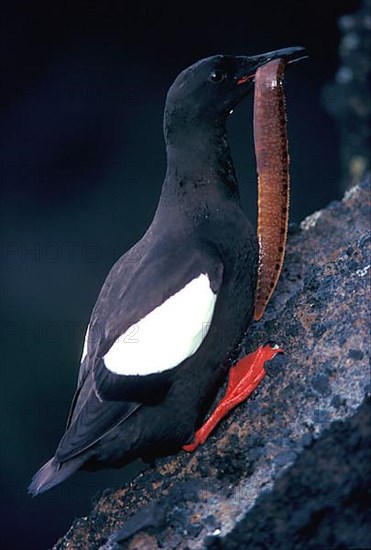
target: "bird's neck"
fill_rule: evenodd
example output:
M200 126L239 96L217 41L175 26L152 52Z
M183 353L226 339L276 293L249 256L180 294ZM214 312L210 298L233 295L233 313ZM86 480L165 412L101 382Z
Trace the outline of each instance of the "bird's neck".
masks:
M188 209L194 213L207 207L211 208L219 206L227 200L240 202L237 180L227 139L225 127L219 126L213 128L199 126L179 133L165 132L167 156L167 172L161 195L159 207L180 204L184 209Z

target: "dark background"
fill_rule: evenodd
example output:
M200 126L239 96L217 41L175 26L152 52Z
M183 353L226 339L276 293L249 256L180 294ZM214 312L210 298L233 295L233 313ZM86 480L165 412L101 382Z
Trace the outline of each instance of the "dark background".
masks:
M114 261L142 235L153 215L166 168L162 132L162 113L166 91L179 71L200 58L217 53L253 54L287 46L305 45L311 58L289 69L286 76L292 183L291 221L297 221L340 195L339 139L336 125L321 105L321 89L337 72L339 35L336 18L358 7L359 1L311 2L307 1L213 2L76 2L4 2L1 20L2 59L1 86L1 259L2 263L1 382L1 548L46 548L67 530L74 517L83 515L89 510L91 497L102 488L121 485L130 474L122 470L92 474L79 473L66 483L33 500L25 492L31 476L53 453L63 430L74 387L86 324L103 280ZM256 188L250 98L236 110L229 122L230 139L246 211L253 221L256 215Z

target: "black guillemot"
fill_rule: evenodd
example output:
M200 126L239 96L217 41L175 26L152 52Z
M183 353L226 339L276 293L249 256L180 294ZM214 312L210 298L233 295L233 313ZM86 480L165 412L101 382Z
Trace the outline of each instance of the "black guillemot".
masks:
M144 237L116 262L105 281L93 311L87 331L76 391L66 429L54 455L35 475L29 487L30 494L37 495L63 481L77 470L121 466L135 459L165 455L184 449L190 452L204 441L218 420L231 408L248 396L264 376L264 362L275 355L278 350L266 345L231 367L231 360L253 316L257 277L258 245L256 233L242 209L236 177L226 135L226 121L229 114L252 88L254 75L258 68L273 59L296 59L303 48L293 47L251 57L218 55L201 60L179 74L168 92L164 116L164 132L167 154L167 171L155 216ZM216 393L230 370L230 377L226 398L201 428Z

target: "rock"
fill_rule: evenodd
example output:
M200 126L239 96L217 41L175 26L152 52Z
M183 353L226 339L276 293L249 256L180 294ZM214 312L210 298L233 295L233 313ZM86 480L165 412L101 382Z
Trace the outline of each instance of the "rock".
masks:
M223 540L217 539L208 547L215 549L236 550L243 548L272 548L279 550L311 548L371 548L370 515L371 503L369 489L371 477L371 401L367 400L353 417L344 422L337 422L316 441L312 447L302 454L295 464L278 479L272 492L261 497L253 508Z
M275 358L268 369L269 374L248 401L237 408L215 431L209 440L192 455L181 451L175 456L158 460L156 467L147 470L121 489L106 493L98 500L88 518L76 520L67 535L54 546L55 550L71 548L87 549L150 548L283 548L332 547L332 542L345 548L350 544L370 546L365 525L365 505L370 474L366 440L366 405L357 412L369 390L369 352L370 226L370 185L366 182L353 188L344 199L309 217L290 235L283 275L262 321L251 326L242 346L245 354L266 341L278 342L286 354Z

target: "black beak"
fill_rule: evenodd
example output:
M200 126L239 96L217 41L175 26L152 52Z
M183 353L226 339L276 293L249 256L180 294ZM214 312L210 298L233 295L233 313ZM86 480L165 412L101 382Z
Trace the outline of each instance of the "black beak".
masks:
M253 80L255 73L258 68L275 59L283 59L286 64L289 64L297 62L308 57L305 53L305 48L300 46L293 47L284 48L263 54L247 57L241 56L236 58L240 63L240 68L236 76L237 86Z

